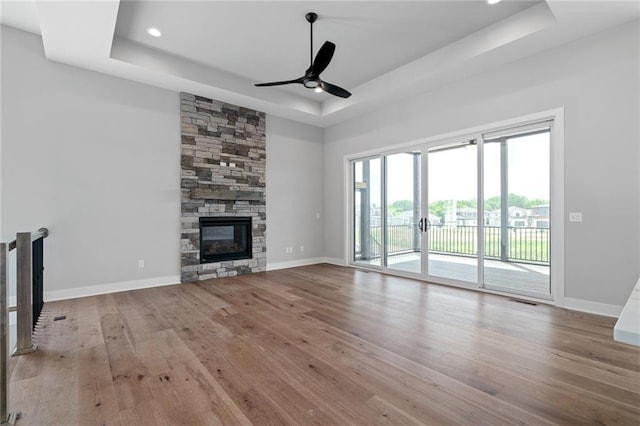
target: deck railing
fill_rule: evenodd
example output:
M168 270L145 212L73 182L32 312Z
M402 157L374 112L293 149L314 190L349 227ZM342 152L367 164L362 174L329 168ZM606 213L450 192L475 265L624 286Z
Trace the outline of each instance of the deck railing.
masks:
M549 265L550 229L546 228L516 227L507 227L509 236L506 244L502 244L500 227L490 226L484 226L484 254L486 258L537 264ZM430 226L428 230L429 234L429 253L436 253L469 256L477 256L477 226ZM397 254L414 251L419 247L419 241L415 241L417 233L415 225L387 225L386 241L389 248L388 254ZM366 256L370 259L381 257L381 244L371 244L368 253L356 253L357 256ZM372 242L382 241L382 226L375 226L370 229Z
M18 233L15 240L7 243L0 243L0 425L14 425L20 414L9 412L9 367L8 363L9 351L9 310L15 310L17 319L16 325L17 337L16 348L12 355L20 355L35 351L36 347L32 342L33 331L43 305L43 239L48 236L48 229L40 228L36 233ZM16 248L16 308L8 307L9 267L9 252Z

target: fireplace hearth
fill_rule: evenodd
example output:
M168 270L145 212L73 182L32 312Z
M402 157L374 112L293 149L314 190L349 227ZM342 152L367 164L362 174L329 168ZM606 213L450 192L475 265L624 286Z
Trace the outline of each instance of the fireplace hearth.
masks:
M200 229L200 263L210 263L228 260L252 259L252 228L251 217L199 217Z

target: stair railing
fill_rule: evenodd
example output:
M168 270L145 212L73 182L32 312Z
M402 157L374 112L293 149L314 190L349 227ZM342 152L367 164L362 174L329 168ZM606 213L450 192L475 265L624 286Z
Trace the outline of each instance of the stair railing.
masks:
M16 291L17 340L16 348L12 355L20 355L32 352L37 348L32 339L34 327L43 305L43 282L42 278L43 264L43 239L48 236L48 229L40 228L36 233L18 233L15 240L7 243L0 242L0 426L9 425L13 426L20 414L9 411L9 312L15 309L8 307L9 268L8 259L10 250L16 249Z

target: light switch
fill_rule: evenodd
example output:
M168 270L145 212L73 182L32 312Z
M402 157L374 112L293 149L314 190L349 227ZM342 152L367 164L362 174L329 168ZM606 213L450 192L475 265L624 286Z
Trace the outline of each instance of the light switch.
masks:
M569 222L582 222L582 212L570 212L569 215Z

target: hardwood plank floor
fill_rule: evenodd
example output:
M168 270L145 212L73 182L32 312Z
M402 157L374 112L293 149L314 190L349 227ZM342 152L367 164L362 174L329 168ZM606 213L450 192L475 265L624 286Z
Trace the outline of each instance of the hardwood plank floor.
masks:
M222 279L47 303L36 330L37 353L12 358L10 410L24 413L17 425L129 425L404 424L640 424L640 349L612 341L613 319L539 305L521 304L502 297L324 264ZM67 315L65 320L53 321L57 315Z

